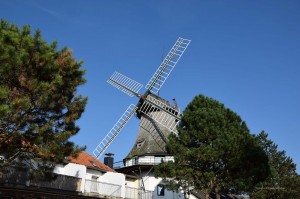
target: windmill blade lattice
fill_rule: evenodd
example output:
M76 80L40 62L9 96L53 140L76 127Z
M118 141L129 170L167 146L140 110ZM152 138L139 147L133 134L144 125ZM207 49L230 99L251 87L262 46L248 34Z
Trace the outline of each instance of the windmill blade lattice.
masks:
M139 91L143 86L143 85L138 82L133 80L130 78L126 77L126 76L121 74L117 72L114 72L112 76L107 80L108 83L117 88L131 97L135 96L134 95L138 96L137 95Z
M179 111L174 109L174 108L150 95L149 94L139 110L148 116L161 125L165 127L177 135L177 131L176 127L180 119L180 115Z
M151 91L152 93L157 94L160 89L168 77L179 60L185 51L189 44L191 40L185 39L184 39L180 37L178 39L170 51L160 65L154 74L149 81L146 86L146 89Z
M136 105L132 104L126 109L126 110L119 120L117 122L112 128L109 132L104 138L98 145L94 150L93 153L96 158L99 158L106 149L112 142L114 139L119 133L125 125L135 113L138 107Z

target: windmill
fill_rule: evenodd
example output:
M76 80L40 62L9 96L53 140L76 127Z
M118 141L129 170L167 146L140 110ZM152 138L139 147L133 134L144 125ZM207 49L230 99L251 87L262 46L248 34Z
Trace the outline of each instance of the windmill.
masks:
M126 76L116 72L106 81L131 97L135 96L139 98L137 105L131 104L129 106L120 118L108 133L93 151L94 156L99 160L100 157L113 141L133 115L136 115L141 121L139 134L136 141L137 148L145 148L145 136L148 140L148 144L146 148L152 152L156 150L160 151L164 151L164 145L167 140L167 136L170 132L177 133L176 128L177 123L180 121L180 112L175 100L175 107L171 106L169 102L159 97L158 93L164 83L185 51L189 44L190 40L179 37L175 43L145 87L147 91L143 94L138 93L143 86L143 85L138 82L131 79ZM135 156L138 152L133 148L128 156ZM151 146L149 145L155 145L155 147Z

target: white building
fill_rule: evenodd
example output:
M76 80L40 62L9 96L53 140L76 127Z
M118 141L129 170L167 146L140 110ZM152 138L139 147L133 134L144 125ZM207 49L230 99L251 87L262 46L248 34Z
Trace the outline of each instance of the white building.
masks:
M69 158L68 163L64 165L57 165L55 169L54 168L54 173L62 175L70 176L75 177L81 179L78 185L77 191L81 192L84 195L104 197L108 196L118 198L125 198L125 175L117 172L111 168L105 165L90 155L82 151L77 158Z
M117 165L116 171L126 174L126 175L133 174L138 177L137 184L137 190L139 190L138 197L125 197L127 198L138 199L142 198L143 199L184 199L183 193L179 191L177 192L170 191L166 189L161 178L155 178L153 171L153 167L158 164L162 161L173 161L173 156L160 156L148 154L144 156L136 156L131 159L124 160L125 164L123 166ZM205 198L205 195L196 196L191 194L189 198L192 199L201 198Z
M82 195L91 196L102 198L106 197L130 199L183 199L184 197L181 192L173 192L165 189L161 178L154 177L153 172L153 166L161 161L173 160L171 156L159 157L155 157L148 154L148 156L135 157L135 161L126 161L124 165L115 170L102 163L90 155L82 151L77 158L69 158L68 162L64 165L57 165L54 171L57 174L73 177L80 179L77 184L77 191L82 193ZM190 198L193 199L197 197L191 195Z

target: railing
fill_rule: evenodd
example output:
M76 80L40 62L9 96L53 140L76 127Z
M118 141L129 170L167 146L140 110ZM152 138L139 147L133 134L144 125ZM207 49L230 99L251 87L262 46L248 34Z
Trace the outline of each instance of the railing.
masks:
M85 180L85 192L88 193L96 193L100 195L108 196L121 197L121 185L112 184L108 183L100 182L93 180Z
M30 180L28 174L25 172L18 171L18 170L12 167L5 170L0 169L0 184L4 184L10 186L21 185L26 186L30 186L47 188L64 190L73 191L80 191L81 181L81 179L75 177L56 174L55 179L54 179L50 181L34 179Z
M27 173L18 171L15 168L11 167L10 168L0 169L0 184L15 185L25 185L29 186L28 184L29 182Z
M119 162L115 162L114 161L113 166L114 169L123 168L124 166L124 165L123 161L117 161Z
M79 192L80 191L81 183L81 178L74 177L72 176L68 176L64 175L56 174L57 175L56 179L48 182L49 181L42 181L34 180L30 181L30 185L40 187L44 187L49 188L62 190L75 191Z
M174 161L174 158L171 156L164 157L156 156L150 156L148 157L142 156L140 157L135 157L129 160L126 160L125 165L124 165L123 161L119 161L114 163L113 168L116 169L130 166L137 165L157 165L161 163L162 162Z
M135 188L126 186L125 199L152 199L153 191L149 191Z

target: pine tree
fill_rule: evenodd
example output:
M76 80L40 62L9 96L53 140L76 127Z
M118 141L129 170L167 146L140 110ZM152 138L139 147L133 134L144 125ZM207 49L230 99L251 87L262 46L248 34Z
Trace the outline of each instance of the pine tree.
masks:
M271 175L263 182L259 184L255 190L252 195L255 198L262 198L262 199L266 198L270 199L274 198L283 198L281 199L290 198L300 198L300 176L296 172L296 166L291 158L287 156L285 151L279 151L277 146L272 140L268 139L268 135L266 132L262 131L257 137L260 144L269 157L269 163L271 170Z
M80 147L69 141L70 137L75 135L79 132L79 127L75 123L80 117L85 108L87 98L80 95L76 94L78 86L84 84L86 80L83 77L85 70L81 70L82 61L77 61L72 57L71 50L66 48L57 51L57 42L53 42L49 44L41 38L41 32L37 29L32 36L29 24L21 28L2 19L0 25L0 144L0 155L5 156L5 160L1 165L2 167L13 166L20 168L39 172L43 174L49 173L52 170L55 163L63 163L65 156L75 155L86 147Z
M212 191L218 194L222 192L228 193L230 192L249 191L253 189L256 184L264 180L269 175L268 159L265 153L251 134L250 134L245 122L235 113L216 100L206 97L202 95L198 95L192 100L184 111L183 116L178 128L178 137L171 135L167 146L167 151L174 156L174 162L166 162L162 163L155 168L155 173L157 177L162 177L167 187L172 190L177 190L182 189L187 195L193 190L200 190L209 193Z

